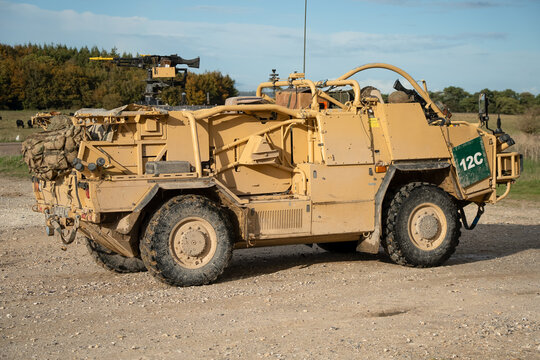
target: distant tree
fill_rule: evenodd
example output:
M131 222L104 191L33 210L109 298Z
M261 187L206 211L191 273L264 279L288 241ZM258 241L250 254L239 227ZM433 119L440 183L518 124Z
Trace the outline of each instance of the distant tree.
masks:
M27 73L25 77L24 94L23 104L24 108L46 109L51 106L52 86L52 80L53 78L51 70L54 63L54 58L47 56L41 56L37 54L33 54L23 58L21 62L23 67Z
M170 87L165 89L164 89L160 95L162 102L172 106L175 106L182 105L182 93L184 93L183 89L176 87Z
M494 99L495 93L495 92L489 89L486 88L479 91L478 94L483 93L491 100Z
M83 106L89 107L101 106L105 103L110 106L115 105L120 101L124 103L139 101L144 85L141 80L146 76L143 70L126 68L111 71L112 67L101 63L89 62L89 56L117 56L117 51L114 47L110 52L93 47L91 50L86 47L79 49L53 44L36 45L30 44L13 46L0 44L0 108L9 109L35 108L39 109L52 108L69 108Z
M507 89L502 91L496 92L496 97L502 97L511 98L517 100L519 100L519 96L518 93L513 90L509 89Z
M474 94L467 97L466 97L460 101L459 105L462 112L477 112L478 110L478 94Z
M122 97L120 94L116 93L109 93L105 95L104 95L102 99L101 100L103 107L107 109L111 109L122 106L123 104Z
M468 92L459 87L450 86L444 89L441 96L441 101L453 112L462 112L466 110L461 103L464 99L471 96Z
M518 100L512 97L507 97L497 96L495 100L496 104L495 108L490 111L503 114L517 114L523 111L520 105Z
M210 104L215 105L224 104L226 98L236 96L238 93L234 86L235 81L231 79L228 75L224 75L218 71L206 72L202 74L189 74L187 79L185 92L188 105L199 105L207 103L207 92L209 95Z
M118 50L114 48L109 51L94 46L90 48L85 46L79 49L57 44L35 44L13 45L0 44L0 109L98 107L112 108L120 105L140 101L144 86L145 71L137 68L119 68L111 64L89 61L89 57L104 56L119 56ZM210 98L210 104L223 104L226 98L238 95L234 80L218 71L199 74L189 73L185 90L176 88L168 88L161 93L162 100L172 105L181 104L182 92L186 93L187 104L207 104L207 92ZM535 106L540 106L540 94L536 96L528 92L518 93L510 89L499 91L484 89L480 92L486 93L491 102L490 111L512 114L521 113ZM445 103L452 112L477 112L478 93L472 95L460 87L449 86L442 91L430 92L432 101ZM132 57L130 53L123 53L122 57Z
M535 105L535 96L529 92L523 92L519 94L519 101L521 106L525 108L529 108Z
M442 91L437 91L433 92L429 91L429 95L433 102L438 103L436 102L440 102L442 103L443 98L442 94L443 95Z
M15 60L9 58L0 60L0 109L22 109L23 87L22 77L17 76L20 72L15 64Z

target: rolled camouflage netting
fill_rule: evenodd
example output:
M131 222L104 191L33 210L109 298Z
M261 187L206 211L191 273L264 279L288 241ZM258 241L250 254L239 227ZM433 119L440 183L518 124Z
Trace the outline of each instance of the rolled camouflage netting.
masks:
M409 103L414 101L415 100L411 96L406 93L402 91L394 91L389 95L388 100L389 103Z
M81 127L73 125L70 117L65 115L59 115L51 118L51 121L46 131L34 134L30 136L23 142L22 147L23 158L33 175L42 180L53 180L58 177L70 172L72 165L72 161L77 157L79 145L82 138L82 134Z

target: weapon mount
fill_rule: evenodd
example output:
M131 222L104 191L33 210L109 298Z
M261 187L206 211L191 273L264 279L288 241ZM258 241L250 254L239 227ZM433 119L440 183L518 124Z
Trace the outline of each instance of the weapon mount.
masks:
M90 61L109 61L118 66L123 67L135 67L147 70L146 84L143 105L160 105L160 100L158 96L165 87L174 86L185 88L187 77L187 68L177 68L178 65L186 65L191 68L199 68L201 58L185 59L175 54L166 56L158 55L143 55L136 57L91 57ZM182 76L177 77L178 73Z

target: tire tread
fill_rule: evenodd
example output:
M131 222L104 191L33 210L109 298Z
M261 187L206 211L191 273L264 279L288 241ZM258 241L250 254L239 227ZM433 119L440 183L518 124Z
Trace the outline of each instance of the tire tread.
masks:
M89 253L96 263L108 271L113 271L119 273L133 273L146 271L146 268L141 259L134 257L127 257L109 250L92 240L86 237L86 245Z
M441 258L433 264L420 263L406 256L397 238L397 228L396 224L400 209L408 198L410 197L413 191L423 187L431 188L442 192L444 191L432 184L425 182L412 182L401 187L387 196L383 204L383 214L384 218L382 239L381 243L386 253L393 262L400 265L414 267L427 267L438 266L447 261L454 252L459 243L459 238L461 234L461 223L458 216L457 207L454 206L454 210L448 215L453 218L449 219L457 225L453 228L453 232L450 236L450 241L449 248Z
M166 275L174 270L159 261L157 247L161 245L153 239L165 230L161 229L166 225L167 215L172 212L191 207L199 208L208 213L218 214L226 230L215 229L218 240L223 237L231 239L232 230L232 226L230 222L218 205L203 196L197 195L182 195L171 199L161 206L151 218L149 222L145 233L142 237L140 244L141 257L149 272L157 279L167 284L175 286L184 286L205 285L214 281L222 274L232 258L232 242L223 248L223 253L218 254L224 266L216 267L216 264L210 263L199 269L198 274L190 274L188 270L182 274L181 279L175 279ZM219 245L216 251L219 251Z

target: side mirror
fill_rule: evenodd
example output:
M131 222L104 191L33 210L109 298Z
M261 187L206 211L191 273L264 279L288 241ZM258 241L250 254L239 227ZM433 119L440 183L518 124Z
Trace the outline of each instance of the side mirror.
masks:
M482 93L479 96L479 115L482 117L487 117L488 115L488 108L489 102L487 97L486 94Z

